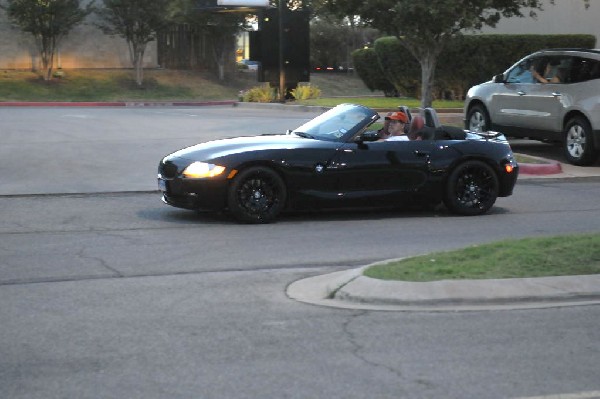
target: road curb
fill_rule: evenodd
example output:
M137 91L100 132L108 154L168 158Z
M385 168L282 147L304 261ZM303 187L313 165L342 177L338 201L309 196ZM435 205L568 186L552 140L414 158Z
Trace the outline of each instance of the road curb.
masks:
M534 164L520 163L519 166L520 167L519 172L523 174L534 175L543 175L558 174L562 173L562 165L557 162L556 163L542 164Z
M519 162L519 173L529 175L544 175L559 174L563 172L562 164L560 162L552 160L545 158L522 154L514 153L534 160L538 160L540 163L533 163Z
M598 287L600 275L544 277L516 279L470 280L447 280L428 282L387 281L370 278L363 275L364 267L301 279L290 284L286 290L288 297L297 301L322 306L351 309L389 310L402 311L470 311L493 310L534 309L557 307L590 305L600 303L600 291Z

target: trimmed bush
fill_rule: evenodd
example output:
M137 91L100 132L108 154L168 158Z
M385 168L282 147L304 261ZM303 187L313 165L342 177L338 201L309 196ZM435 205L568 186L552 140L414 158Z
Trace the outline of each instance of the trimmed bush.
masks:
M292 90L291 93L295 100L303 100L320 98L321 94L321 90L317 86L313 86L309 84L307 85L300 85L295 89Z
M420 76L421 74L419 62L413 57L397 38L393 37L385 37L377 40L374 44L373 48L384 76L394 87L399 94L410 97L417 97L420 92Z
M352 54L354 66L358 75L363 81L368 88L372 91L383 91L387 95L391 96L396 93L396 89L392 83L386 78L379 62L377 55L373 49L369 48L367 49L363 49L355 50Z
M275 101L278 96L278 89L276 88L270 87L269 83L265 83L264 85L254 87L243 93L242 98L243 102L255 102L266 103Z

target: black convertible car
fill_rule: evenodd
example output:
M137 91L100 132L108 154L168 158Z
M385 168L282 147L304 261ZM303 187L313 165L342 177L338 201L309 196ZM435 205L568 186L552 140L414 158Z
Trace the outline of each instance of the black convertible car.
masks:
M270 223L285 209L317 209L347 207L383 207L411 205L435 205L443 202L450 211L463 215L481 215L491 208L498 197L511 195L518 176L518 167L509 144L503 135L498 133L473 133L454 127L440 126L435 115L429 114L430 118L417 115L411 117L411 137L417 139L402 141L381 141L379 133L371 125L381 117L373 110L359 105L342 104L324 113L296 129L285 134L233 138L212 141L179 150L162 159L158 168L158 184L164 203L177 207L195 210L227 210L239 221L249 223Z

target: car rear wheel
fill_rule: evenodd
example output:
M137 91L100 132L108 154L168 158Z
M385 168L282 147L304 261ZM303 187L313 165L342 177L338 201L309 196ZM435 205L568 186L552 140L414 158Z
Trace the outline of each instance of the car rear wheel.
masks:
M286 195L286 190L284 182L276 172L266 167L252 167L240 172L235 178L228 192L228 206L231 213L238 221L246 223L268 223L274 221L285 205Z
M499 189L499 182L496 174L490 166L483 162L475 160L471 160L458 165L451 173L447 181L444 199L444 203L448 209L457 214L469 216L482 214L488 211L494 204L497 198Z
M467 115L467 124L466 128L471 131L476 132L487 132L490 128L490 119L488 115L487 111L483 105L478 104L470 108Z
M573 164L583 166L592 164L596 160L597 154L593 143L591 126L587 120L580 115L569 120L565 127L564 138L564 153L567 160Z

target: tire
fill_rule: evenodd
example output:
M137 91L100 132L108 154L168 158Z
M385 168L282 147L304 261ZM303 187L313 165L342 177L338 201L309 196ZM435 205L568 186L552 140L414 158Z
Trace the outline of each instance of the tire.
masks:
M251 167L242 171L236 176L229 189L228 196L228 204L229 210L236 220L245 223L269 223L275 220L284 207L286 200L286 187L281 177L274 170L264 167Z
M460 164L450 173L445 190L444 203L448 209L454 213L467 216L479 215L488 211L494 204L498 196L499 188L499 183L497 175L491 167L482 161L472 160Z
M594 147L594 145L591 126L585 117L577 116L568 121L565 126L564 135L564 154L568 162L575 165L584 166L592 164L596 159L598 154Z
M466 122L467 124L466 128L471 131L476 132L485 132L489 130L491 126L490 118L487 111L483 105L477 104L470 108L467 114Z

